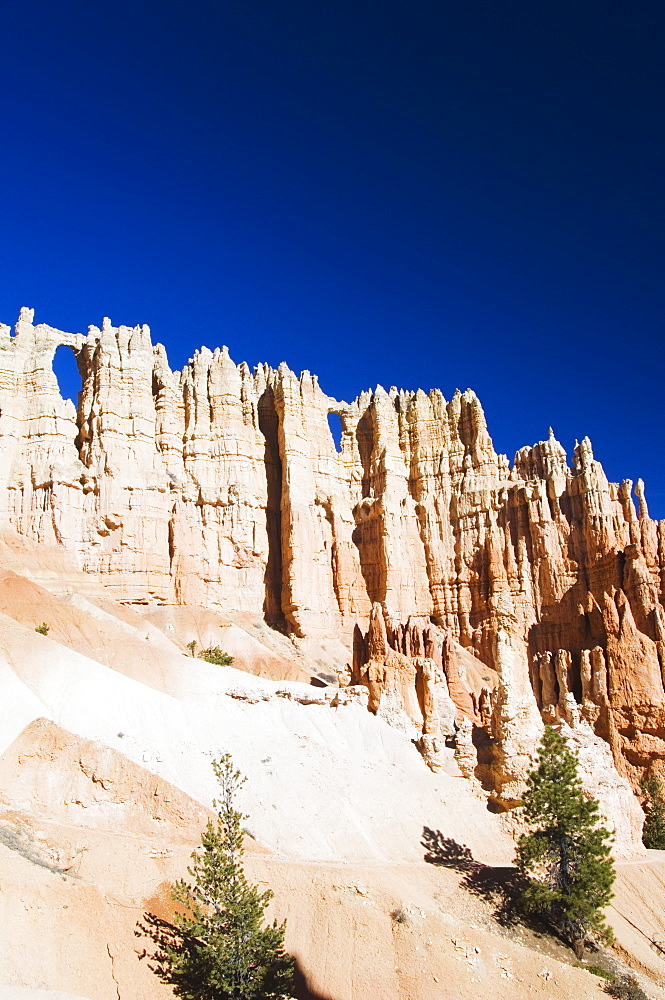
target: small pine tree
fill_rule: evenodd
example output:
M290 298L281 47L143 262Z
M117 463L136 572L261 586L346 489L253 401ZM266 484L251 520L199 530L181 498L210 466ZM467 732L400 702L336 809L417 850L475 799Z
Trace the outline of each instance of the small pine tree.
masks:
M573 946L579 958L583 955L586 938L594 932L602 936L610 935L601 912L611 899L615 873L611 856L611 834L600 822L598 801L584 797L576 756L568 747L565 738L551 727L547 727L539 749L537 765L530 775L523 801L525 818L535 829L520 838L515 864L530 881L522 896L524 910L543 916Z
M234 796L245 780L233 766L231 756L227 754L212 765L221 787L221 800L212 802L219 818L216 824L209 822L202 836L202 845L192 856L192 865L188 869L193 885L181 879L172 886L172 898L183 909L176 913L172 925L150 913L145 915L145 924L140 924L137 933L149 936L155 943L151 968L162 980L172 985L174 993L185 1000L282 1000L292 996L294 960L282 950L286 923L263 926L264 912L273 895L271 891L259 892L258 887L247 883L242 862L244 850L241 824L247 817L234 808Z
M663 795L663 786L660 780L654 776L642 779L641 786L645 794L644 808L646 816L643 832L643 842L646 847L652 849L665 850L665 799Z

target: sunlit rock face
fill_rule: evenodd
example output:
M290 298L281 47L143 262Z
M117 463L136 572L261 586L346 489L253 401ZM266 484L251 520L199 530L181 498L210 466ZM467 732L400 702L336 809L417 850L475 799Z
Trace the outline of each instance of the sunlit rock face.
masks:
M587 438L576 447L571 464L551 431L547 440L518 452L513 464L493 449L480 402L471 390L446 401L440 392L369 391L349 404L327 397L311 373L234 364L225 348L199 351L181 372L171 372L163 346L153 346L148 327L90 327L86 336L33 325L33 311L23 309L14 331L0 325L0 524L41 543L62 546L76 556L80 569L97 574L121 602L214 605L231 614L252 614L298 639L335 635L351 647L355 628L366 638L374 605L391 628L384 649L348 664L355 683L367 684L373 706L388 694L433 743L467 717L488 737L487 763L503 769L497 788L512 786L543 720L571 727L579 716L609 745L616 765L634 784L649 766L663 774L665 758L665 618L661 601L665 571L665 523L650 520L641 480L633 484L609 484ZM61 344L74 351L83 383L77 410L60 395L51 360ZM445 643L491 668L487 686L461 683ZM338 451L327 424L330 412L340 416L343 437ZM514 744L517 768L505 758Z

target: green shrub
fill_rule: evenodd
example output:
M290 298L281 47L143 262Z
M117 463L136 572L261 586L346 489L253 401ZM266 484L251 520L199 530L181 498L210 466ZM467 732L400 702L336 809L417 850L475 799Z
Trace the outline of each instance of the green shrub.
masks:
M218 646L214 646L200 651L198 657L210 663L221 666L230 666L233 664L234 658L225 652Z
M35 628L35 631L40 634L46 636L50 630L50 626L44 621L41 625Z
M596 976L608 980L609 982L613 982L617 979L614 974L601 966L591 964L582 966L587 971Z
M647 848L665 850L665 799L663 795L663 786L660 780L655 777L644 778L641 782L641 786L645 794L644 810L646 815L646 819L643 831L643 843Z
M629 975L622 976L620 980L607 984L604 989L605 993L617 1000L649 1000L648 996L642 989L634 976Z

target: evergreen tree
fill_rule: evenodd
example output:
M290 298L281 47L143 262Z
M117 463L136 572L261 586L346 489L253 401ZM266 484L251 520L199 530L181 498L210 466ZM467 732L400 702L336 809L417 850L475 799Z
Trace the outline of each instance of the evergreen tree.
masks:
M218 823L209 822L203 834L201 847L192 855L192 865L188 869L193 885L181 879L172 886L172 897L179 907L172 924L149 913L137 932L150 936L155 943L151 968L162 980L171 984L176 995L187 1000L281 1000L292 996L294 961L282 950L286 923L263 926L264 912L273 894L270 890L263 892L246 881L242 861L244 851L241 824L247 817L234 808L234 796L245 780L233 766L231 756L227 754L212 765L221 787L221 799L213 801Z
M582 957L586 939L591 932L608 935L601 910L611 901L615 873L610 854L611 834L600 822L599 807L597 800L585 798L578 773L576 756L568 747L565 738L553 728L547 727L539 749L537 765L530 775L523 801L525 818L535 829L520 838L516 859L517 866L529 881L521 897L525 911L541 915L572 944L578 957Z
M661 781L656 776L642 779L641 785L645 793L645 801L644 806L646 817L643 832L643 843L647 848L665 850L665 800L663 796L663 787Z

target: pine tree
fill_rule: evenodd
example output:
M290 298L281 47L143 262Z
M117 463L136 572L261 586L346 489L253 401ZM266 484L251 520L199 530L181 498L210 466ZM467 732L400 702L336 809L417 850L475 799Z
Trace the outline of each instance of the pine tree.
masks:
M663 785L656 776L642 779L641 785L645 793L645 801L644 806L646 817L643 832L643 843L647 848L665 850L665 800L663 796Z
M295 962L283 949L285 923L263 926L265 909L273 895L270 890L262 892L246 881L242 861L244 851L241 824L247 817L234 808L234 796L246 779L234 767L229 754L212 764L221 787L221 799L213 801L218 823L209 822L203 834L201 847L192 855L192 865L188 869L193 885L181 879L172 886L172 897L179 907L172 924L149 913L137 932L151 937L155 944L151 968L162 980L171 984L176 995L187 1000L274 1000L291 997Z
M523 799L525 818L535 829L520 838L516 859L517 866L530 882L522 895L524 910L543 916L574 947L578 957L582 957L586 940L590 934L609 935L602 912L611 899L615 873L610 855L612 835L600 822L598 801L584 797L576 756L569 748L564 737L551 727L547 727L538 752L538 761L528 780L528 787Z

